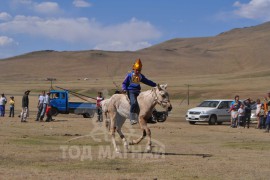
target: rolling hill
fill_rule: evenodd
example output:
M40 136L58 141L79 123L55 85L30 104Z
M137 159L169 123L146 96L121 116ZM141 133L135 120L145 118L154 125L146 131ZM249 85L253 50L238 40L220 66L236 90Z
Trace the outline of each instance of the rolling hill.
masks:
M1 79L10 79L14 78L18 79L31 79L42 78L50 76L60 78L74 79L80 77L95 77L122 76L130 69L132 64L136 58L141 58L143 63L143 72L152 76L164 76L199 75L229 74L239 72L245 72L260 73L268 71L270 68L269 62L270 52L270 22L268 22L257 26L233 29L213 37L189 38L179 38L170 40L139 51L131 52L127 51L123 52L101 51L94 50L84 51L66 51L60 52L51 50L37 51L6 59L0 60L1 74Z

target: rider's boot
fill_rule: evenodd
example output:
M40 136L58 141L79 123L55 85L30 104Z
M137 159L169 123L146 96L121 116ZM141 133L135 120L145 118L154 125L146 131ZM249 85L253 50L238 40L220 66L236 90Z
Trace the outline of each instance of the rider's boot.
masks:
M135 113L130 113L130 121L131 125L137 124L138 122L138 115Z

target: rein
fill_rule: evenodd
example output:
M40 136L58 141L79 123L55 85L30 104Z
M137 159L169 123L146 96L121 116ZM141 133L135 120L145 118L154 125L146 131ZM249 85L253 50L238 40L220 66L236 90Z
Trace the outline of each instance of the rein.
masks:
M167 104L168 102L169 101L164 101L163 99L161 102L158 98L158 96L156 92L156 89L153 88L152 91L154 91L155 96L156 96L154 100L156 103L162 106L165 106L162 104Z

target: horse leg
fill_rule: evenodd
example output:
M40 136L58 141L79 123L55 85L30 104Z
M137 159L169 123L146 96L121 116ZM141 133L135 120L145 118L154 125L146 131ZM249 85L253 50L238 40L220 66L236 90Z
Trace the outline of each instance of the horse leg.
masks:
M112 139L112 143L116 152L116 153L120 153L120 151L117 147L115 139L115 132L116 128L114 126L112 133L111 131Z
M151 132L149 128L147 126L145 130L148 137L148 140L146 148L147 152L151 152L152 151L152 147L151 144L152 146L151 141Z
M121 130L121 128L117 128L117 131L119 135L123 142L124 147L127 152L129 151L129 149L127 140Z
M117 125L117 131L119 135L123 142L124 147L127 152L129 151L129 149L128 145L129 145L127 140L124 135L121 129L126 119L127 118L120 116L118 113L117 123L116 121Z
M144 139L146 135L146 132L143 128L142 132L143 130L143 135L139 138L135 140L132 140L129 144L129 145L133 145L138 144Z
M120 137L123 141L124 145L126 148L127 150L128 148L128 146L127 141L124 135L121 130L122 129L118 129L117 127L117 131Z
M133 141L128 144L131 145L138 144L147 136L148 136L148 140L147 144L146 149L147 152L151 152L152 151L151 136L151 132L149 128L148 127L144 127L143 131L143 135L139 138L135 140L131 140Z
M106 112L104 113L105 119L105 124L106 130L107 128L109 132L110 130L110 119L108 117L108 112Z
M115 124L116 118L116 112L111 112L110 115L111 122L110 127L111 135L112 139L112 143L116 152L118 153L120 152L118 148L117 147L115 139L115 134L116 128Z
M146 150L147 152L151 152L152 151L151 140L151 132L149 128L147 126L146 119L145 121L144 117L141 116L140 119L140 125L142 130L143 128L144 136L147 136L148 137L148 141L146 146Z

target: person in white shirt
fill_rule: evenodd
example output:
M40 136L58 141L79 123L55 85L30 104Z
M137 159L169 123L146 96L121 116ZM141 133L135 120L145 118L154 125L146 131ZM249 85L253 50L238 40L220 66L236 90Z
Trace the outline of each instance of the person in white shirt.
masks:
M50 104L50 92L47 92L47 93L44 99L43 104L43 108L40 116L40 120L42 121L45 115L47 106Z
M38 107L38 113L37 114L36 121L39 121L40 119L43 108L43 105L45 97L45 90L44 92L43 90L41 95L39 95L37 109Z
M245 115L244 106L245 105L241 104L239 109L238 110L238 120L237 127L240 128L241 123L245 122L244 121Z
M5 93L1 94L0 103L0 116L3 117L4 117L5 113L5 106L7 102L7 100L4 94Z

